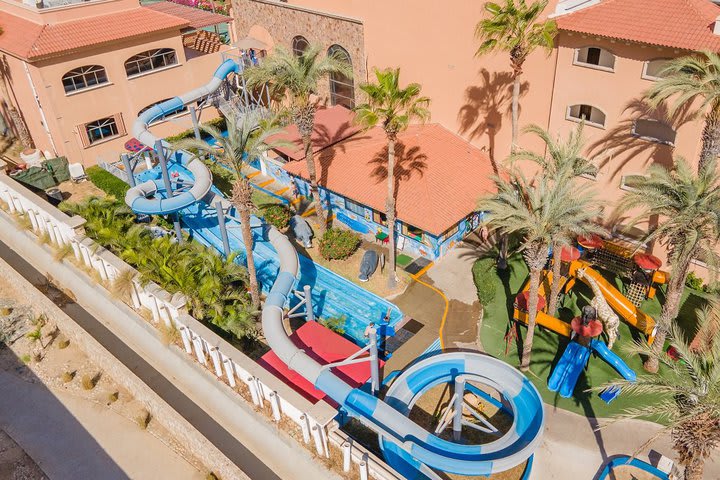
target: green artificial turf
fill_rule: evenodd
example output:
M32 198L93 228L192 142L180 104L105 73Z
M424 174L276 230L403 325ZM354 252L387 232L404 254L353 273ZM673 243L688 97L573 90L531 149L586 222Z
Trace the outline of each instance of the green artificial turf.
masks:
M609 405L600 399L597 392L586 392L585 390L619 378L619 374L608 364L599 357L592 355L584 372L579 378L573 397L565 399L555 392L548 391L547 381L556 363L562 355L569 340L539 326L535 334L530 372L528 376L538 389L544 401L556 407L590 417L607 417L620 412L629 407L638 406L646 402L659 400L652 397L632 397L621 394ZM497 279L498 285L496 297L485 308L481 333L483 346L488 353L504 360L515 366L519 365L519 349L522 339L516 339L507 346L504 338L509 326L508 320L512 315L512 305L514 297L522 288L528 276L528 270L520 255L516 254L510 258L508 271L499 273ZM559 307L559 318L568 321L580 314L581 308L589 303L592 293L586 285L578 281L569 294L564 297ZM620 336L613 349L637 374L644 374L640 356L629 356L624 348L635 339L641 338L637 331L621 321ZM695 309L706 302L703 293L686 290L681 311L680 321L687 331L693 331L696 318ZM641 309L655 318L659 315L663 293L659 291L658 298L645 301ZM622 285L619 279L610 279L616 285ZM524 337L527 329L523 326L519 330Z

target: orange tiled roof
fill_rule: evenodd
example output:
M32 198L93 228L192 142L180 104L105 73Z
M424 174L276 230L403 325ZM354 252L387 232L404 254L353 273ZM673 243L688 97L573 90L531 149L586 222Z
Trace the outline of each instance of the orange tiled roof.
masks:
M0 50L25 59L37 59L101 44L154 32L175 28L179 29L190 24L187 20L142 7L55 24L43 25L0 11L0 27L4 32L0 37Z
M232 21L230 17L223 15L167 1L162 1L145 6L147 8L181 18L187 20L189 23L188 27L192 29L199 29L205 27L224 23L228 23Z
M493 174L490 158L482 151L438 124L411 126L398 136L396 176L399 180L397 191L397 219L435 235L440 235L463 218L477 209L476 204L480 197L496 190L491 178ZM367 132L358 134L321 151L315 158L318 182L330 190L381 212L385 212L386 186L387 142L384 132L378 127ZM308 179L306 162L289 162L284 167L289 173Z
M354 124L355 113L340 105L318 109L315 118L315 127L311 139L314 152L345 139L359 132L361 128ZM268 137L268 143L279 142L290 142L291 146L278 147L273 149L285 155L291 160L302 160L305 156L300 135L296 125L291 124L278 134Z
M713 34L714 22L720 14L720 7L707 0L601 0L598 4L583 8L571 13L556 17L558 29L661 46L689 50L706 50L720 51L720 35Z

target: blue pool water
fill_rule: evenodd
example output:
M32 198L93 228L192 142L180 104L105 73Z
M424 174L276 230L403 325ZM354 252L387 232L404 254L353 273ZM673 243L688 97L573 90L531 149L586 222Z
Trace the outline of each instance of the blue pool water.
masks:
M370 322L381 323L389 309L390 313L389 325L394 327L402 318L403 314L395 305L349 281L300 254L300 277L295 288L299 289L308 284L311 288L315 316L322 318L332 318L345 317L344 334L360 345L366 344L363 334L366 327ZM183 224L196 240L203 244L215 248L222 253L222 242L217 217L214 209L201 201L181 212ZM263 238L258 228L253 233L254 244L253 253L259 281L264 292L268 292L276 278L279 268L276 252L267 240ZM239 222L228 218L226 222L231 250L238 253L237 262L245 265L246 259ZM192 181L192 176L185 168L177 164L172 164L168 167L171 174L177 173L182 179ZM158 168L144 172L136 177L140 181L160 178L160 172Z

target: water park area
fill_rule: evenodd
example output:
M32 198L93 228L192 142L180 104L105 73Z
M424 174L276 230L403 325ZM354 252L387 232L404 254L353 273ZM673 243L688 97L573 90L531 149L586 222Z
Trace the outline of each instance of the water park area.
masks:
M0 384L9 387L0 407L0 473L16 478L30 470L42 478L152 478L368 480L699 480L720 478L720 214L720 40L720 6L708 0L512 0L482 3L480 20L471 6L459 1L451 27L429 1L401 14L397 6L321 0L258 1L114 0L23 5L0 1L0 78ZM473 34L472 52L452 47L438 65L434 45L423 52L436 71L419 74L406 22L446 35ZM589 90L601 90L597 71L629 104L591 98ZM106 91L114 114L103 113L96 91ZM628 26L643 15L654 32ZM671 18L691 40L668 31ZM701 19L680 14L688 1ZM25 73L32 96L16 82ZM61 39L60 31L75 32L77 40ZM78 34L97 30L97 42Z

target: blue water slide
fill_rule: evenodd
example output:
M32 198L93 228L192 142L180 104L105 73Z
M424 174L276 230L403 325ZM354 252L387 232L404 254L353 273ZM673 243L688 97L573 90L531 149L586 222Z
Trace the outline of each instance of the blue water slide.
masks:
M610 475L616 467L631 466L643 471L651 474L659 480L669 480L669 475L656 467L648 463L626 455L621 455L615 457L607 463L597 478L597 480L605 480L616 477Z
M125 201L136 213L147 214L170 214L183 209L205 198L212 188L212 175L206 166L194 155L185 151L176 151L172 160L184 166L192 173L194 181L188 190L172 195L166 192L162 179L151 179L127 190ZM210 82L187 93L160 103L143 112L134 123L132 131L135 138L148 147L154 148L158 139L148 129L148 125L154 120L170 113L176 112L184 106L195 102L213 93L221 86L223 79L233 72L238 73L240 66L232 60L226 60L216 70ZM161 141L162 147L168 151L169 143Z
M590 349L581 346L581 347L578 353L572 360L569 366L565 380L561 386L559 392L561 397L566 398L570 398L574 392L576 384L588 361L590 356Z
M296 250L287 238L272 227L267 227L265 234L276 251L280 262L280 270L262 308L262 328L268 344L281 360L342 406L348 413L379 434L386 458L393 466L407 465L407 478L415 478L431 469L462 475L487 475L507 470L527 461L539 445L544 427L544 413L542 400L537 390L522 373L506 363L492 357L476 353L454 352L427 357L414 364L396 378L383 401L361 390L351 387L327 368L315 361L289 339L283 324L284 308L295 285L299 270L299 260ZM480 446L456 443L440 439L406 417L417 397L435 385L449 382L461 374L494 386L503 396L515 416L511 429L495 441Z

